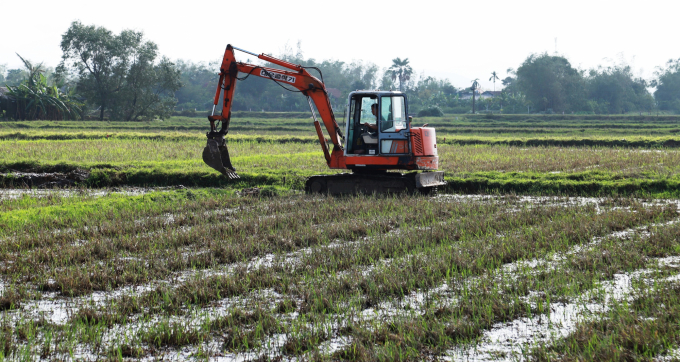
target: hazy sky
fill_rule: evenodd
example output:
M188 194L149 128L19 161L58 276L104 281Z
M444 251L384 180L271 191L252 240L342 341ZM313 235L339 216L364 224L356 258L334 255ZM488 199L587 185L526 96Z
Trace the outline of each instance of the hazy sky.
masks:
M121 0L108 2L71 0L51 1L20 1L0 0L3 34L0 40L0 63L14 69L22 65L15 52L31 60L55 67L61 58L60 39L73 20L105 27L117 33L124 29L142 30L147 38L157 43L161 53L173 59L180 58L195 61L206 61L221 58L227 43L257 53L280 54L287 44L294 48L299 40L306 58L372 62L381 67L388 67L394 57L409 58L416 73L450 79L456 87L468 87L472 79L479 78L486 89L493 88L488 79L492 70L505 77L507 68L517 68L530 53L554 52L557 37L557 51L567 57L573 65L586 69L624 58L638 74L650 79L656 66L663 65L669 58L680 58L677 36L679 1L641 1L518 1L428 1L376 1L368 0L316 1L298 0L289 2L264 0L248 1L206 1L202 0L176 1ZM244 60L249 56L242 53L236 57Z

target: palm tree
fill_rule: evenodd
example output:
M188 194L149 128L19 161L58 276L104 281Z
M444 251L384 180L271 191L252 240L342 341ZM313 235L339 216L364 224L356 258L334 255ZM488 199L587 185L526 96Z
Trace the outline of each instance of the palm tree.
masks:
M403 59L397 58L393 59L393 64L388 70L391 74L393 82L398 79L399 81L399 90L403 92L403 84L410 79L410 75L414 72L409 64L408 58Z
M491 74L492 74L492 76L489 80L489 81L493 81L494 87L494 93L495 91L495 81L501 78L498 78L497 74L494 70Z
M472 106L472 113L475 114L475 96L476 91L479 87L478 78L474 79L476 80L473 80L471 88L472 92L473 99Z

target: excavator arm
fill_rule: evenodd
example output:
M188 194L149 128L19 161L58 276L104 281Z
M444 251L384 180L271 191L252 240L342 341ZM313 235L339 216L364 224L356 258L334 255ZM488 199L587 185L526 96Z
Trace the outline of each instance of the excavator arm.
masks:
M334 168L344 168L343 148L342 144L344 137L335 119L324 83L309 73L304 66L294 64L263 54L259 55L228 45L226 49L220 69L220 76L214 100L212 114L208 118L210 122L210 132L207 133L208 141L203 153L203 158L205 163L231 178L238 178L230 160L224 137L228 132L230 123L232 103L237 80L243 80L251 75L269 79L286 88L293 87L299 92L306 96L313 116L315 128L328 165ZM237 62L234 53L234 49L240 50L272 64L278 65L288 69L277 69ZM312 106L313 101L334 147L330 150L320 124ZM222 107L220 115L215 113L221 99ZM245 74L244 78L238 78L239 73Z

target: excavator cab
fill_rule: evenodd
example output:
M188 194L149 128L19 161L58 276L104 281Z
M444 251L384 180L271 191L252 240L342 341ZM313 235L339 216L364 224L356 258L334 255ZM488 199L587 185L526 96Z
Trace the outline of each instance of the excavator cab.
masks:
M406 96L400 92L358 91L350 94L349 103L349 115L347 124L346 155L366 155L370 156L387 155L400 155L409 153L409 138L410 124L407 117L407 103Z

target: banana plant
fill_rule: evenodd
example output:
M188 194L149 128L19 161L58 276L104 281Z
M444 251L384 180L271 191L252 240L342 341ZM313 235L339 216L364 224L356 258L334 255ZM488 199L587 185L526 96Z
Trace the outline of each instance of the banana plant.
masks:
M38 119L47 120L56 120L75 119L82 118L82 110L83 104L74 99L72 94L66 94L60 91L56 85L49 86L44 73L42 63L35 65L18 55L23 62L28 72L28 77L19 86L7 86L7 92L5 98L1 100L0 107L6 111L7 115L11 118L19 120L34 120Z

